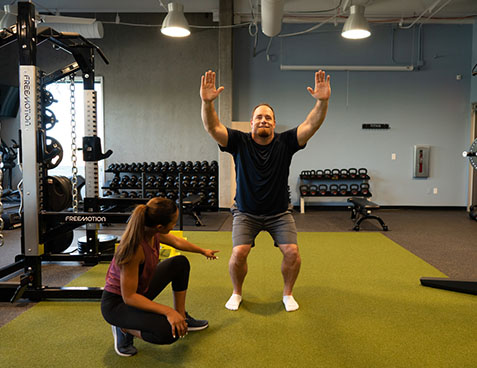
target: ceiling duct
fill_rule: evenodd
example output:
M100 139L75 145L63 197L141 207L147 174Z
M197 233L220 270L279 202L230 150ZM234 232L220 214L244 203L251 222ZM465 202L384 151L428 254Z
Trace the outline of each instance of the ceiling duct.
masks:
M261 0L261 17L262 31L266 36L271 37L277 36L281 30L284 6L284 0Z
M53 29L58 32L65 33L76 33L82 36L87 39L99 39L103 38L104 32L102 23L98 21L95 21L89 24L71 23L39 23L37 28L45 27L49 27Z
M46 15L36 13L37 28L49 27L58 32L65 33L74 33L79 34L85 38L90 39L99 38L103 38L104 32L102 23L91 18L82 18L57 15ZM0 29L7 28L17 23L17 17L18 9L16 4L14 5L4 5L4 13L3 17L0 17Z

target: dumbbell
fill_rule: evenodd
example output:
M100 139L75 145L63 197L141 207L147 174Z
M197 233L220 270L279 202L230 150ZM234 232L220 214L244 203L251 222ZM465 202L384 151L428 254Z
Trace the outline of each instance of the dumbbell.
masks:
M184 180L183 182L182 180L182 186L183 190L185 190L190 186L190 182L188 180Z
M134 191L131 191L129 194L129 198L138 198L138 193Z
M331 196L332 195L337 195L339 191L339 186L336 184L331 184L329 188Z
M207 197L210 198L216 198L217 196L215 192L216 191L211 191L207 193Z
M166 193L166 198L173 200L176 200L177 198L177 193L173 191L170 191Z
M111 189L112 188L118 188L120 184L120 180L119 176L115 176L111 181L109 185Z
M209 172L216 173L218 172L218 164L214 164L216 165L212 164L217 161L212 161L212 162L209 167Z
M146 181L144 185L145 185L145 188L150 189L152 189L154 186L154 179L153 177L149 177Z
M369 194L369 187L370 187L368 183L361 183L360 185L360 189L361 195L366 196L370 195Z
M158 189L163 186L165 186L165 183L164 183L157 178L155 178L153 182L152 188L157 189ZM167 183L169 183L168 181Z
M211 207L217 207L217 200L214 198L210 198L212 199L208 199L207 204Z
M348 194L348 185L346 184L340 184L339 187L339 194L344 196Z
M123 188L127 187L130 180L130 177L128 175L124 175L126 176L123 176L119 184L122 188Z
M368 178L367 173L368 172L366 168L362 168L358 169L358 174L360 177L360 178L364 179Z
M350 187L350 194L354 196L357 196L359 193L359 185L357 184L351 184Z
M192 167L192 171L195 173L199 173L201 170L201 163L198 161L196 161Z
M127 198L129 197L129 193L126 191L122 191L120 194L120 198Z

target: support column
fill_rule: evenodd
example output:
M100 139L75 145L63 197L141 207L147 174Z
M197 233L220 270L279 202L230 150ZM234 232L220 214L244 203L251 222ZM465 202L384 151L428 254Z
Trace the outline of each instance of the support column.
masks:
M226 127L231 127L232 117L232 94L233 96L232 65L233 47L232 28L219 28L219 49L218 78L217 85L226 87L218 99L218 113L219 119ZM229 208L232 204L235 193L231 193L231 181L236 179L232 175L234 168L233 160L230 154L219 151L219 208ZM233 25L233 0L220 0L219 11L219 26Z

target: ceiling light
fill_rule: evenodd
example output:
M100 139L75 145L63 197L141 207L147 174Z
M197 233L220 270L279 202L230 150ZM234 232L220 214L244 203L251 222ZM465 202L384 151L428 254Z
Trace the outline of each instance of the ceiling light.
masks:
M8 28L11 26L16 24L17 20L17 14L16 16L17 9L12 5L4 5L4 13L3 17L0 18L0 30L3 29Z
M161 32L165 35L172 37L185 37L190 35L189 25L184 15L183 9L183 5L178 3L172 2L168 4L168 13L164 20L162 25Z
M357 5L352 5L350 8L350 15L346 21L343 27L342 34L341 32L342 37L350 39L360 39L369 37L371 34L369 25L364 15L365 6Z

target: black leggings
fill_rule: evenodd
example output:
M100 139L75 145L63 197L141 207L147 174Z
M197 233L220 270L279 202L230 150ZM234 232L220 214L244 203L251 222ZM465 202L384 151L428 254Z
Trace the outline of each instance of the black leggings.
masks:
M171 326L165 315L158 314L153 312L145 311L125 304L121 295L114 294L105 290L103 293L101 303L101 311L104 318L109 324L126 329L139 330L143 340L156 344L170 344L177 341L178 337L173 338ZM154 274L148 289L144 296L151 300L157 297L162 290L170 283L174 292L187 291L190 268L189 260L184 256L180 255L165 260L158 263Z

